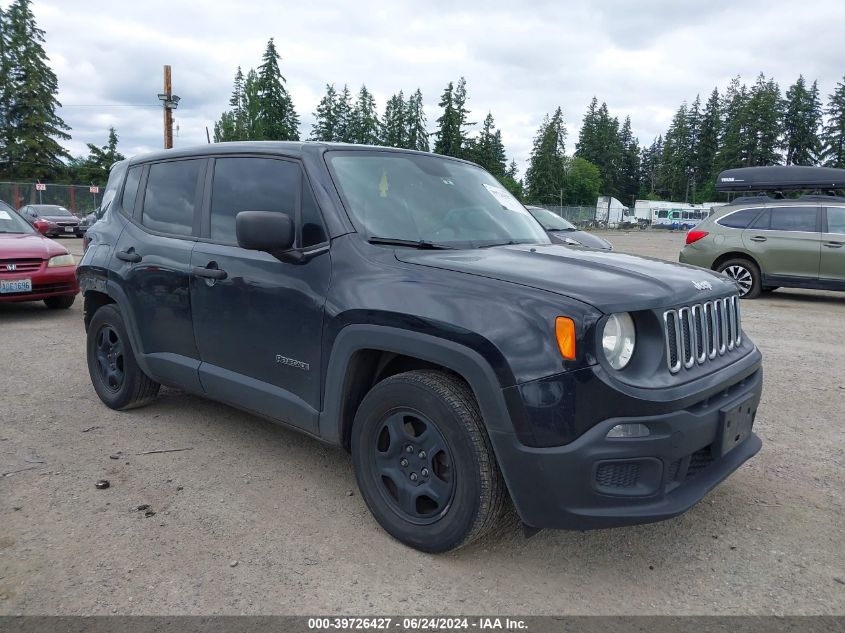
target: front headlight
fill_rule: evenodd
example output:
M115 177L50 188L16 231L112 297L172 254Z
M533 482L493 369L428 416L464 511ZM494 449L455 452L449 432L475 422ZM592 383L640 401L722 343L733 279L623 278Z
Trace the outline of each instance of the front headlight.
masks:
M66 254L55 256L50 258L48 262L48 267L56 267L75 266L75 261L73 255L66 253Z
M624 368L629 362L634 352L636 337L634 323L629 313L625 312L611 315L607 320L603 329L602 342L603 351L611 367L618 370Z

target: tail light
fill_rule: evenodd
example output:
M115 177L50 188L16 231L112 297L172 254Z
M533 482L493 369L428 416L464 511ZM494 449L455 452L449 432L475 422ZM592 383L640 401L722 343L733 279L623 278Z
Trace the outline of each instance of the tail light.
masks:
M691 244L707 236L709 232L697 230L691 230L687 232L686 241L686 245Z

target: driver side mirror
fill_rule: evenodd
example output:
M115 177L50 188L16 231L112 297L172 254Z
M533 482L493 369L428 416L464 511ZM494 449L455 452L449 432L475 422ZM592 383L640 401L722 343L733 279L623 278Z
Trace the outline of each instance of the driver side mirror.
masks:
M49 228L49 223L43 220L36 219L32 224L41 234L46 235Z
M286 214L278 212L256 211L244 211L237 214L236 219L236 234L238 245L245 249L267 252L282 261L295 262L301 260L301 254L291 251L295 241L295 225L291 217Z

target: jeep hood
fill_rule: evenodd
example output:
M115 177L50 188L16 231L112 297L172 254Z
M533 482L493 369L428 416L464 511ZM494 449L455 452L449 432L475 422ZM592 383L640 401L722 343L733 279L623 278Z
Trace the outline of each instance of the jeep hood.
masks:
M697 303L709 298L724 296L736 292L736 283L726 277L701 268L655 259L613 252L553 245L518 245L456 251L420 251L398 248L395 253L397 260L410 264L432 267L514 283L563 295L593 306L605 313L669 307Z

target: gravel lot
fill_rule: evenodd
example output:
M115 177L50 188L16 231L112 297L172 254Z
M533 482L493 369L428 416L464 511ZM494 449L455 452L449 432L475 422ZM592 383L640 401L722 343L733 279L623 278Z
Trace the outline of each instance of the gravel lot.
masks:
M41 303L0 306L0 467L7 475L0 478L0 614L353 614L404 613L453 615L459 613L562 614L845 614L845 549L843 545L843 411L845 403L845 357L842 353L845 294L780 290L765 299L743 303L744 328L765 354L765 389L755 428L764 440L764 450L684 516L660 524L585 533L545 531L526 541L514 528L453 554L429 557L389 539L370 516L355 486L352 464L346 453L222 405L166 389L150 407L122 414L100 404L90 384L85 363L81 301L63 313L48 312ZM619 250L675 260L684 235L646 232L608 235ZM143 455L144 451L178 448L191 450ZM81 254L81 239L62 242ZM108 490L94 489L102 477L112 482Z

